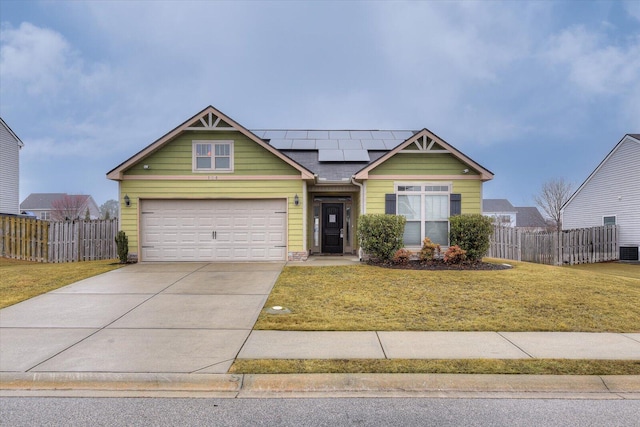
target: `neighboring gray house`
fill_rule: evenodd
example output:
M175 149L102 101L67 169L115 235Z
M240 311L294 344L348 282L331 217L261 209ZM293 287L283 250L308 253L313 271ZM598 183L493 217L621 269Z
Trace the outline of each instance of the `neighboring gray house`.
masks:
M515 207L517 212L516 219L516 227L521 229L525 229L528 231L546 231L548 227L547 222L536 207Z
M482 204L482 214L485 216L491 217L496 224L505 226L514 227L516 226L516 221L517 209L506 199L483 199Z
M0 120L0 214L9 214L16 215L20 213L19 206L19 152L24 144L16 134L11 129L1 117Z
M483 199L483 215L493 218L495 224L511 227L516 227L530 231L545 231L547 228L547 223L536 207L515 207L506 199Z
M561 211L563 229L583 228L606 225L619 225L620 260L639 260L638 254L640 243L640 134L627 134L622 139L587 178L564 205Z
M31 193L20 205L21 212L34 214L38 219L47 220L60 220L60 218L56 218L54 205L56 201L65 199L69 200L72 207L77 207L78 214L76 218L67 218L70 219L84 219L87 209L89 210L90 218L95 219L99 218L99 208L91 195L69 195L65 193Z

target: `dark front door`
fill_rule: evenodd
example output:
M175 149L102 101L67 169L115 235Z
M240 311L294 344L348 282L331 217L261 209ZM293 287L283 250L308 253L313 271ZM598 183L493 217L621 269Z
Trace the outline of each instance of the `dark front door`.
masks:
M322 226L322 253L343 253L343 238L342 234L343 224L343 205L334 203L322 203L322 215L323 219Z

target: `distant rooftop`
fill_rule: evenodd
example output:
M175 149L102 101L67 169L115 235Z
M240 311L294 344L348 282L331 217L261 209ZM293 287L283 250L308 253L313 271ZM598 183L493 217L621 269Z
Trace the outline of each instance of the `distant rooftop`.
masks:
M506 199L483 199L482 204L482 209L483 213L486 212L516 212L516 208Z

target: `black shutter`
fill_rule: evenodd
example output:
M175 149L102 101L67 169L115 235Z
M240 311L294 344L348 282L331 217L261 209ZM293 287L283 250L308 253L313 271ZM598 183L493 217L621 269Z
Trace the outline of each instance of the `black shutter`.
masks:
M452 216L461 214L461 194L450 194L450 215Z
M385 197L385 214L391 214L395 215L396 213L396 194L386 194Z

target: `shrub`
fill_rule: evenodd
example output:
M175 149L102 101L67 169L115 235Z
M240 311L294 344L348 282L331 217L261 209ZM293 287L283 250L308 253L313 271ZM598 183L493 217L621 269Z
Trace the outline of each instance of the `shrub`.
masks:
M392 259L393 263L396 264L403 265L407 265L412 255L412 252L406 249L402 248L398 250L397 250L394 255Z
M117 247L117 251L120 262L124 264L127 263L128 255L128 238L125 233L125 232L121 230L116 234L115 240Z
M491 218L483 216L479 214L465 214L463 215L457 215L450 218L450 245L457 245L466 251L467 259L474 261L481 260L486 253L489 247L489 238L493 231L492 221Z
M427 236L423 241L422 247L418 255L421 262L425 262L433 260L436 256L440 254L441 248L439 244L433 243Z
M370 256L379 260L386 261L390 260L398 249L402 248L403 244L403 237L406 220L404 216L400 216L383 214L368 214L359 216L357 230L358 236L362 250Z
M467 258L466 251L462 249L459 246L455 245L454 246L450 246L447 250L444 255L444 259L445 263L452 264L459 264L463 262Z

